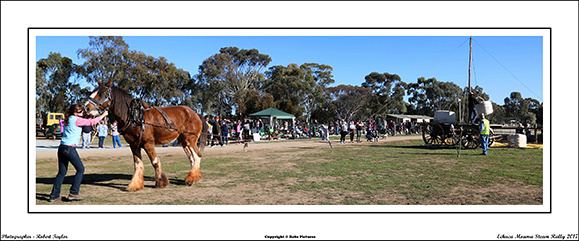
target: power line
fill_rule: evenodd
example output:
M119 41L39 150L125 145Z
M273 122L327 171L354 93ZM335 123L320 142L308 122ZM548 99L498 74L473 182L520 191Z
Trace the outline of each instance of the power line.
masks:
M447 59L448 59L448 57L458 50L458 49L468 41L468 39L467 39L456 48L452 51L443 59L432 67L427 71L426 72L423 76L426 78L428 73L433 69L435 68Z
M500 65L510 74L522 85L533 94L542 101L543 101L541 97L535 93L528 87L519 79L510 71L499 61L491 54L479 43L475 40L476 43L492 58Z

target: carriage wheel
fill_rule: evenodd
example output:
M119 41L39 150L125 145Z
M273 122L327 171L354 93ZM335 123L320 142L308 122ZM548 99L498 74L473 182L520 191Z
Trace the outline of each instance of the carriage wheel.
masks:
M445 144L451 146L457 145L460 141L460 137L457 135L453 135L445 139Z
M478 135L479 134L472 131L468 130L467 130L463 137L461 141L462 146L467 149L475 149L479 147L480 145L480 136Z
M443 143L444 140L443 135L443 130L439 123L436 125L431 125L423 126L422 131L422 136L425 143L426 144L430 145L439 146Z

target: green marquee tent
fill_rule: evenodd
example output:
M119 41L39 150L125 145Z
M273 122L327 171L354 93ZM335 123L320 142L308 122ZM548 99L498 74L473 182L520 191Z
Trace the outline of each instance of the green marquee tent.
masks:
M275 119L281 119L292 120L292 127L295 122L295 116L291 114L278 110L274 108L269 108L249 115L250 118L252 118L268 119L269 123L273 123L274 118Z
M269 108L264 110L263 110L249 115L249 117L266 118L275 117L273 118L282 119L295 119L295 116L291 114L278 110L274 108Z

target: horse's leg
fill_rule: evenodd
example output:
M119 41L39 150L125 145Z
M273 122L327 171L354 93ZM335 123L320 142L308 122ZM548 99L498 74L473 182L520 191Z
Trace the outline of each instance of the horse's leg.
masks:
M155 170L155 179L156 181L155 188L162 188L166 187L169 183L168 179L162 170L160 160L157 155L153 144L149 145L145 145L145 147L144 148Z
M201 158L199 154L200 152L197 146L197 136L188 134L183 134L180 139L184 150L188 157L192 168L185 180L185 183L190 186L191 185L198 182L202 177L200 170L200 164ZM184 136L187 135L187 137ZM206 143L201 143L204 144Z
M128 191L135 191L142 190L144 187L144 165L141 158L141 152L139 147L135 147L131 145L130 147L133 154L134 164L134 173L131 181L127 188Z

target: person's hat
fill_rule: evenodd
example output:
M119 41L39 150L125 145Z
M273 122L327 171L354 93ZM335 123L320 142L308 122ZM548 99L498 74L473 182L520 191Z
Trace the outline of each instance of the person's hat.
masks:
M219 117L217 116L216 115L215 119L219 120Z

